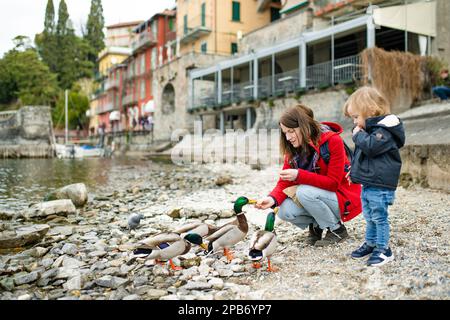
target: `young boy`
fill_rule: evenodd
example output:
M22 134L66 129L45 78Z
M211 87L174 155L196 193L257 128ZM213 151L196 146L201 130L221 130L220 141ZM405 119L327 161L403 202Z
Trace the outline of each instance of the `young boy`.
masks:
M345 115L352 118L355 125L353 132L353 140L355 144L355 152L351 167L349 180L353 183L363 184L361 197L363 206L363 215L366 221L366 228L365 243L351 254L353 258L360 259L370 255L366 265L373 266L380 266L392 261L394 257L389 245L389 235L388 206L393 204L402 164L399 149L405 145L405 135L403 125L400 119L394 115L389 114L390 106L387 100L376 89L369 87L364 87L359 89L350 96L344 107Z

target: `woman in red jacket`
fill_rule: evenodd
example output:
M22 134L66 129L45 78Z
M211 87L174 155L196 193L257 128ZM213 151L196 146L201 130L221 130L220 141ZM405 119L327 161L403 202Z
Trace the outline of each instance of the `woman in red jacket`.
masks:
M347 178L350 162L346 155L343 140L339 135L343 132L341 125L329 122L320 123L316 121L312 110L304 105L297 105L286 110L281 117L279 125L282 131L280 138L280 150L284 156L284 165L278 183L269 196L259 200L255 206L260 209L264 209L279 206L280 210L278 214L281 219L292 223L302 229L310 228L307 243L317 246L323 246L337 243L349 237L343 222L348 221L361 213L361 186L357 184L351 184ZM287 198L284 189L298 185L294 199ZM329 230L322 240L322 234L325 229ZM323 150L327 151L328 157L324 158ZM292 200L298 200L297 204Z

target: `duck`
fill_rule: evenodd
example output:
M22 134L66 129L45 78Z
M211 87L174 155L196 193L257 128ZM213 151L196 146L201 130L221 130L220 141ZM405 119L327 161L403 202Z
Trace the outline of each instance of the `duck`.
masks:
M277 246L277 237L274 228L276 216L278 212L278 207L272 211L268 213L264 230L260 230L254 233L250 242L250 247L248 255L249 259L253 261L253 267L257 269L261 267L260 261L267 257L268 262L268 266L267 271L272 272L278 271L278 268L271 265L270 258L275 251Z
M169 261L171 270L182 270L183 268L174 265L172 259L178 256L183 255L189 252L191 248L191 244L199 245L207 248L203 241L202 237L199 235L194 233L190 233L181 238L181 234L174 232L162 232L139 242L136 249L133 252L135 256L139 256L157 260L158 263L160 260Z
M185 235L192 233L200 235L202 237L207 237L216 232L218 228L210 224L209 224L202 222L194 222L183 225L174 232L179 233L183 238Z
M256 200L245 198L247 197L239 197L234 203L234 211L236 215L236 219L220 227L212 234L205 239L208 241L208 248L206 251L207 255L217 251L223 248L224 255L229 263L233 260L233 254L229 248L241 241L245 238L248 232L248 225L246 217L242 210L242 207L248 204L255 204Z

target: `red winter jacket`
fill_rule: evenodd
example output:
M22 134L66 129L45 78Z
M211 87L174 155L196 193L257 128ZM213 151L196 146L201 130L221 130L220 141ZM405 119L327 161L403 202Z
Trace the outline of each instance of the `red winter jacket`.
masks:
M296 182L286 181L280 179L270 195L276 200L279 206L288 197L284 194L283 190L294 185L308 185L329 191L336 192L340 209L342 221L349 221L358 215L362 212L361 197L361 185L357 184L350 184L346 178L344 168L345 164L350 165L350 161L347 159L342 138L339 136L343 131L342 127L338 124L329 122L322 122L333 131L323 132L319 140L319 146L309 145L320 154L319 147L327 141L330 155L328 166L320 156L317 163L320 170L316 173L300 169ZM283 170L292 168L289 163L289 158L285 156Z

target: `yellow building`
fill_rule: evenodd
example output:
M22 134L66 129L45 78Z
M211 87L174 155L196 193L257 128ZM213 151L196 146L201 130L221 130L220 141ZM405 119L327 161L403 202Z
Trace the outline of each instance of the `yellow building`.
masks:
M99 122L97 112L98 103L98 99L95 95L90 101L90 104L89 115L88 115L90 119L89 124L89 130L90 134L96 134L96 130L98 127Z
M109 69L113 66L122 63L125 59L129 57L132 53L131 48L119 47L107 47L100 52L98 57L99 65L99 72L101 76L107 76Z
M235 54L238 50L238 40L247 33L262 27L279 18L279 11L281 7L280 1L269 1L268 5L261 7L260 0L177 0L177 33L179 40L178 54L181 55L191 52L225 55Z

